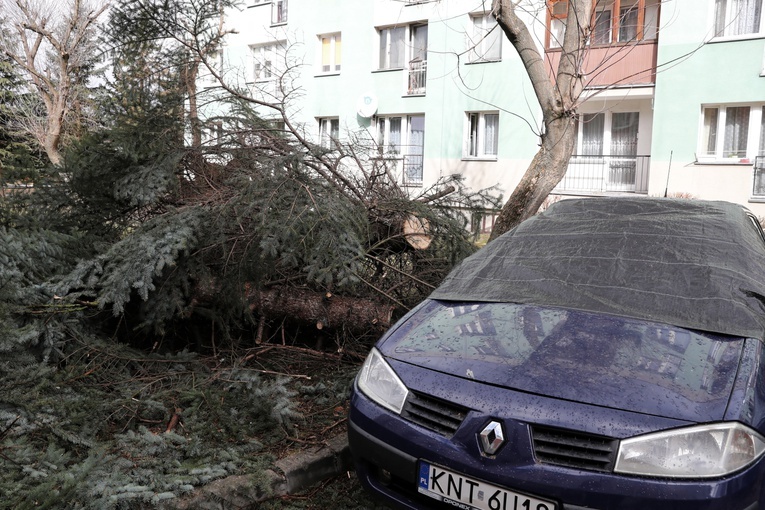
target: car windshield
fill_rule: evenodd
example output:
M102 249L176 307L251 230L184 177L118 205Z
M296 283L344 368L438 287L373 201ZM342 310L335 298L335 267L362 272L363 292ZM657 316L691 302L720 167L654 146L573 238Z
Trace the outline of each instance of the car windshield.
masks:
M458 303L429 301L384 343L386 353L400 359L458 373L454 368L468 363L475 368L482 364L501 365L504 375L515 373L527 380L537 378L542 379L554 373L557 380L569 373L578 380L621 376L661 385L681 386L685 392L707 394L707 398L732 383L744 339L711 334L706 334L666 325L619 317L564 309L504 303Z

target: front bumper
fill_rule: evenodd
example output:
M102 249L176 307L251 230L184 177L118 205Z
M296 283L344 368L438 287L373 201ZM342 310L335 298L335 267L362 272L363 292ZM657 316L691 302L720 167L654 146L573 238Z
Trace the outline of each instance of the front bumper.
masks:
M402 508L417 509L434 508L434 500L417 493L418 460L423 459L515 491L555 501L559 510L646 510L759 510L758 502L763 498L763 461L726 479L701 481L684 481L621 476L609 473L600 473L547 465L534 461L530 448L518 432L529 425L516 422L509 416L487 416L473 411L461 427L470 431L480 430L480 424L491 418L504 420L514 444L493 458L482 457L474 433L461 430L451 440L409 422L375 404L354 387L348 429L350 446L359 478L366 488L389 503Z

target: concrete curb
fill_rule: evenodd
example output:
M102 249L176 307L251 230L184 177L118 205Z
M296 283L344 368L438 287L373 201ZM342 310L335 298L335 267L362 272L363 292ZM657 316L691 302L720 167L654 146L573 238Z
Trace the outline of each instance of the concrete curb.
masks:
M294 494L316 484L321 481L339 474L349 469L351 465L351 458L347 435L342 434L327 441L325 445L306 452L302 452L277 461L275 465L281 472L284 479L284 494Z
M258 507L257 503L271 498L298 493L326 479L338 475L351 468L352 462L346 433L327 440L325 445L278 460L274 465L274 469L266 472L269 481L265 484L272 490L265 492L259 488L264 486L262 475L236 475L213 481L209 484L196 490L189 496L175 503L172 508L178 510L194 509L203 510L241 510Z

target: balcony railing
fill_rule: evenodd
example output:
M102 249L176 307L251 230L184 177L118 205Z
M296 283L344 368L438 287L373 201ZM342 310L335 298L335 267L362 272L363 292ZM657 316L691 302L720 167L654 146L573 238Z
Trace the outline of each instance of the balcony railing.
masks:
M424 95L426 89L427 67L427 61L423 60L414 60L409 63L407 78L407 95Z
M765 197L765 156L757 156L755 159L753 173L753 196Z
M631 44L615 44L602 47L588 47L581 68L585 75L585 87L641 85L655 84L655 79L657 60L657 43L654 39ZM553 70L557 70L562 52L559 48L545 50L546 66L554 80Z
M647 193L650 161L650 156L591 156L575 155L570 158L568 169L563 179L555 189L559 192L583 192L587 193L624 192Z
M420 154L415 154L411 155L403 155L403 174L402 183L407 186L422 186L423 182L423 165L424 157Z

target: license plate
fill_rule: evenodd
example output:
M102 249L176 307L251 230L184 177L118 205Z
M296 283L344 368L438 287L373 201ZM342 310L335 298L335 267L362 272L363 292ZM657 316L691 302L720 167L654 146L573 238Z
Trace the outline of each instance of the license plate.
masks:
M518 493L448 470L421 460L419 467L419 474L418 491L426 495L455 507L470 510L556 510L556 503L532 497Z

